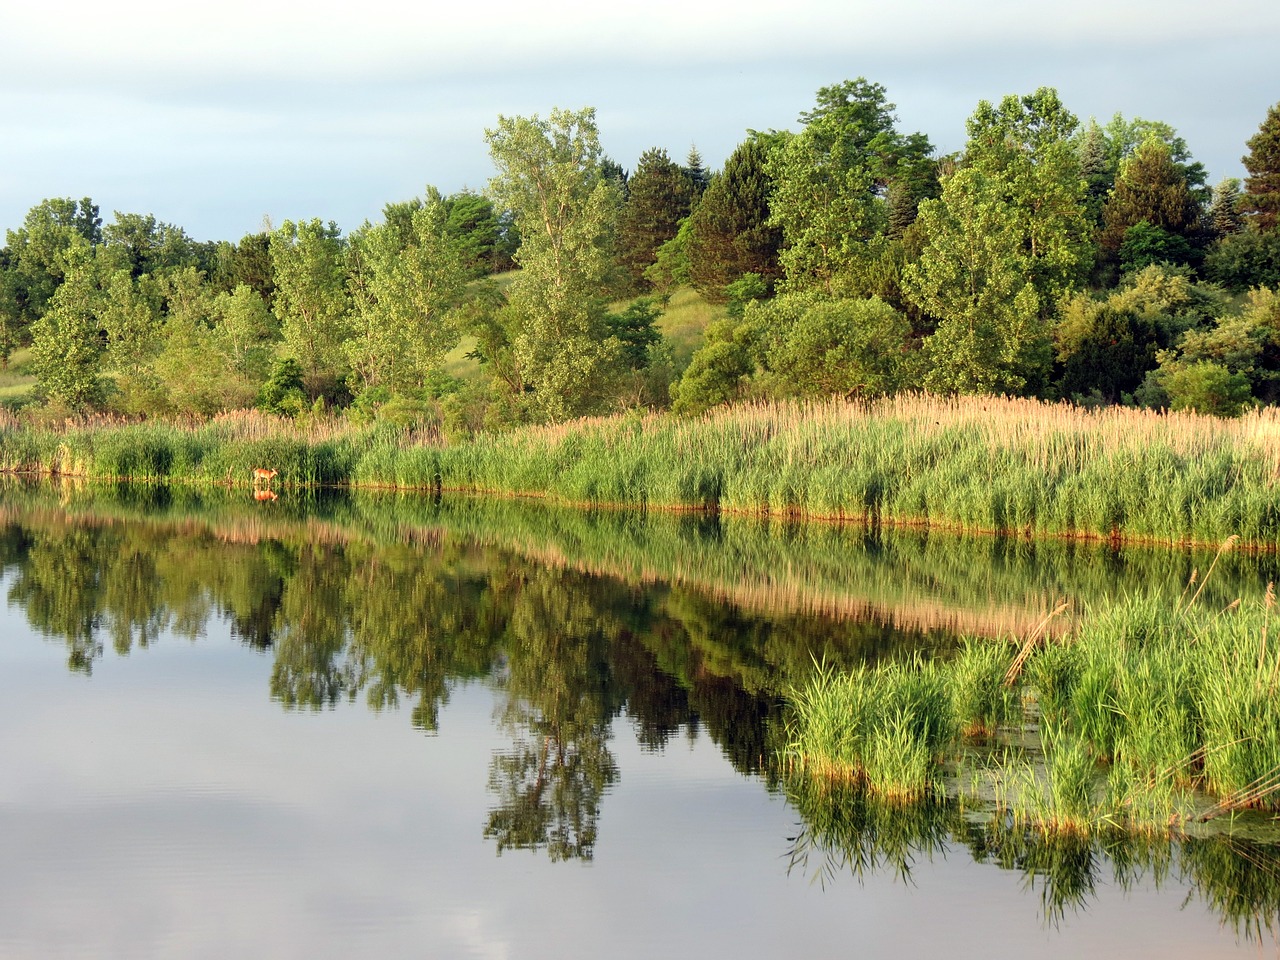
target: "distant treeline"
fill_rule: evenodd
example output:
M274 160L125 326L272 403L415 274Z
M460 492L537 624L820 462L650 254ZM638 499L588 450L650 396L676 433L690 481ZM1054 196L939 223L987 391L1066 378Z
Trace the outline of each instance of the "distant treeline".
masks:
M385 206L383 221L344 234L333 221L287 221L236 242L199 242L153 216L117 212L106 225L93 200L49 199L37 204L0 250L0 357L13 359L0 399L48 418L95 408L132 416L208 416L249 405L294 415L318 406L342 408L354 418L441 422L453 433L639 407L695 412L734 400L832 395L875 397L908 388L1191 409L1225 415L1280 398L1280 103L1271 108L1243 149L1247 178L1208 185L1207 171L1168 123L1122 117L1081 123L1049 88L976 106L963 152L939 157L926 135L901 131L884 87L861 78L821 89L796 131L751 131L718 171L707 171L695 147L681 164L652 147L628 170L602 153L593 109L499 119L485 134L497 172L485 193L438 194ZM721 309L683 370L663 333L663 312L674 290L687 285Z

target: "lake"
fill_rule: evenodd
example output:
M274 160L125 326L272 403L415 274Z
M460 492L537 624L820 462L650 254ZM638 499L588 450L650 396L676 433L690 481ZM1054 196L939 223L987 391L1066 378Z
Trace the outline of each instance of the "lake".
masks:
M5 484L0 490L0 553L6 602L0 668L0 957L786 957L1254 956L1278 951L1280 837L1257 816L1215 836L1183 842L1047 839L949 804L909 812L789 781L773 761L785 690L820 661L839 666L916 652L945 656L961 634L1028 630L1063 596L1082 608L1115 591L1179 590L1214 554L1070 543L1029 543L685 516L559 510L533 503L346 493L291 495L260 504L244 491ZM1277 558L1227 554L1205 589L1212 603L1266 588Z

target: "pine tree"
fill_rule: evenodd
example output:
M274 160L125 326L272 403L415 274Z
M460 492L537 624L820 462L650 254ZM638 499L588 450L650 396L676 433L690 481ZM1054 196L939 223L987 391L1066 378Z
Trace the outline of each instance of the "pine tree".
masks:
M1277 227L1277 219L1280 215L1280 103L1271 107L1258 131L1247 143L1250 152L1242 160L1249 175L1245 180L1245 191L1240 209L1263 230L1271 230Z
M1224 178L1214 189L1212 202L1209 213L1209 221L1215 238L1221 239L1238 231L1243 225L1243 219L1239 211L1240 199L1240 180L1233 178Z
M629 195L619 214L617 245L619 262L629 274L637 288L648 288L643 271L656 261L658 248L676 236L680 221L689 215L692 198L692 185L685 172L671 160L664 149L651 148L642 155L635 171L629 179Z
M711 174L705 167L700 153L695 145L691 145L685 162L683 171L692 186L692 202L695 206L711 182Z
M738 146L726 162L723 171L713 179L690 218L687 253L691 283L705 297L715 302L723 302L725 286L747 273L755 273L771 283L781 275L778 257L782 232L770 224L769 198L774 185L766 170L770 147L766 139L754 136Z
M1119 251L1128 230L1145 221L1149 226L1188 240L1197 232L1200 221L1200 208L1190 191L1186 177L1175 162L1168 144L1154 137L1148 137L1122 165L1114 188L1103 209L1103 230L1100 240L1102 247L1113 255Z
M1101 224L1101 212L1108 194L1114 185L1116 170L1112 165L1106 136L1099 124L1092 118L1079 137L1077 147L1082 176L1085 180L1087 191L1086 202L1091 220L1096 224Z

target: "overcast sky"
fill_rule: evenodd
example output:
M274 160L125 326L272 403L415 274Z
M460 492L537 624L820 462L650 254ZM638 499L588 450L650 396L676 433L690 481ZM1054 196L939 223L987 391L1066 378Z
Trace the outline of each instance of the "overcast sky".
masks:
M782 3L658 0L637 4L510 0L444 5L378 0L300 5L276 0L76 2L6 0L0 14L0 229L13 229L43 197L90 195L109 222L114 210L154 214L200 239L234 239L259 229L264 219L333 218L347 231L378 217L384 203L420 195L428 183L446 191L483 187L492 172L483 135L498 117L594 105L606 152L630 170L643 149L659 145L680 161L695 142L709 167L718 167L748 129L794 128L819 87L862 76L885 85L905 131L924 131L942 153L963 147L964 122L979 101L1053 85L1080 119L1122 114L1171 123L1209 169L1210 181L1241 175L1245 143L1280 96L1280 66L1274 54L1280 7L1274 0L1073 0L1069 3L805 0Z

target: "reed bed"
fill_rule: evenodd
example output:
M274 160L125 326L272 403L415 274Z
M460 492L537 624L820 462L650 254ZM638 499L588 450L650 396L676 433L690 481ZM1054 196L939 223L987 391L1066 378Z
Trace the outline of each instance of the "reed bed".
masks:
M869 740L885 721L868 718L867 700L875 701L878 718L920 709L925 728L902 723L892 729L904 763L917 764L925 750L935 761L931 771L914 773L915 783L936 784L943 762L960 757L964 735L987 734L1021 716L1021 698L1028 702L1040 736L1031 753L995 772L1001 801L1015 819L1046 830L1087 832L1108 827L1148 830L1254 809L1280 811L1280 647L1273 622L1274 592L1269 588L1263 598L1215 610L1197 603L1194 591L1177 600L1155 594L1125 597L1100 604L1084 616L1074 635L1032 649L1014 690L995 678L1009 676L1015 648L970 642L950 661L907 666L892 664L840 675L823 670L793 695L785 756L811 776L842 782L856 780L891 797L903 794L895 774L879 783ZM925 706L905 694L904 669L937 694ZM950 741L939 741L933 731L951 731Z
M861 404L841 401L741 405L693 419L633 414L530 427L444 446L434 433L319 419L302 426L256 414L232 414L203 425L85 423L34 429L10 418L0 419L0 466L2 470L201 483L246 483L254 466L275 468L284 484L339 484L540 496L578 505L620 505L931 526L1022 535L1061 535L1174 543L1216 543L1232 533L1258 548L1280 546L1280 413L1256 410L1237 420L1112 408L1098 411L1012 399L912 396Z

